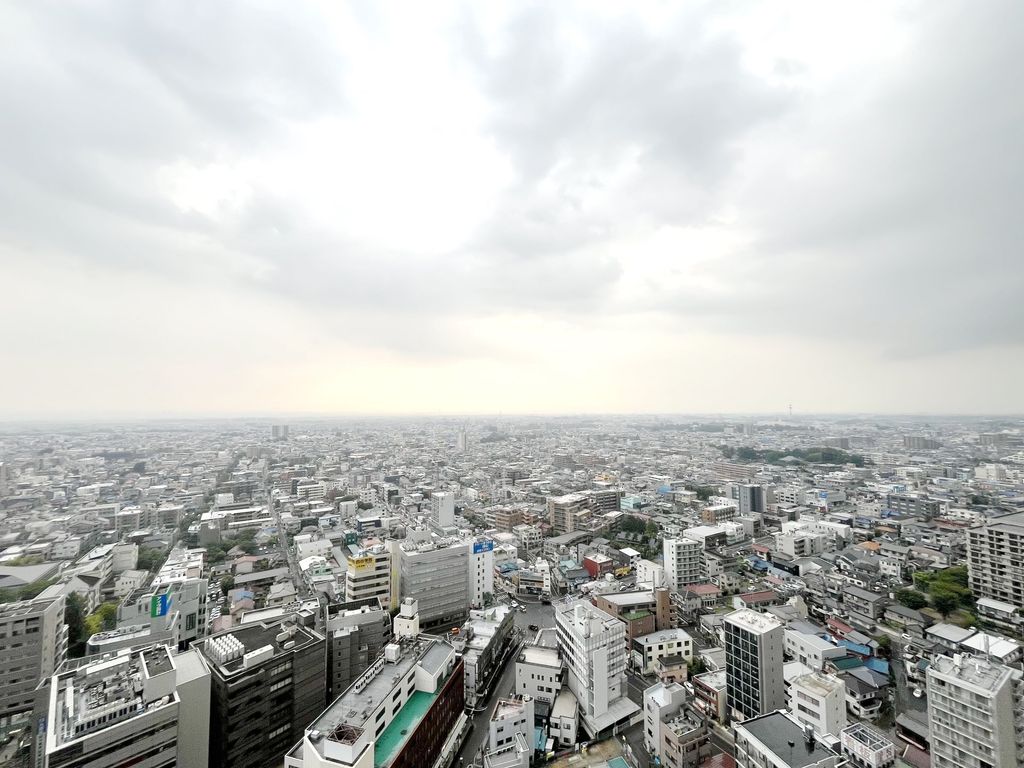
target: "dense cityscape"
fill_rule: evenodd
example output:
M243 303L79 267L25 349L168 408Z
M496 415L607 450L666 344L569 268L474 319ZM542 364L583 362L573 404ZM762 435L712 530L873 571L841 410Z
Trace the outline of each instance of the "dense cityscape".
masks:
M4 765L342 768L592 766L835 768L1018 766L1023 763L1024 420L1012 419L785 416L771 417L588 417L172 421L54 427L9 424L0 434L0 709Z

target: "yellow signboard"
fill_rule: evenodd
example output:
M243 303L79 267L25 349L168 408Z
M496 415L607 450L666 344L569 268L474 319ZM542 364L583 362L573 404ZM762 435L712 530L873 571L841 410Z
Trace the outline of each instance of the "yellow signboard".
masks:
M374 559L372 556L363 556L349 559L349 564L352 569L356 571L362 571L373 567Z

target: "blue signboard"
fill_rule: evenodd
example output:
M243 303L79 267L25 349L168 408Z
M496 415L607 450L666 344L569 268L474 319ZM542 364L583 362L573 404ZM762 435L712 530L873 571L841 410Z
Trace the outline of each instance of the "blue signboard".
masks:
M475 542L473 546L473 553L476 554L492 551L494 545L493 541L488 540L483 542Z
M166 616L169 612L172 601L172 597L166 593L152 596L150 606L150 617L154 618Z

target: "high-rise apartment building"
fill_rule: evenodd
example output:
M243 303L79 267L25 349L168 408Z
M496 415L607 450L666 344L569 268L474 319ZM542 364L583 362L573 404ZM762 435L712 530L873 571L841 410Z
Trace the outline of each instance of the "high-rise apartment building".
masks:
M41 679L51 676L65 660L67 651L67 628L64 622L65 598L61 595L53 598L23 601L0 605L0 724L5 725L15 716L31 711L35 698L35 690Z
M584 727L593 739L608 732L617 724L629 720L640 708L627 697L625 673L627 662L625 626L621 621L586 601L559 604L555 610L555 620L561 654L567 671L568 687L576 698Z
M665 574L669 587L677 592L686 585L704 582L703 546L699 540L685 538L665 539L663 545L664 564Z
M576 493L555 497L548 498L548 509L549 523L556 534L569 533L576 530L590 517L590 500L587 495Z
M210 765L220 768L278 768L286 752L301 736L306 726L323 710L326 703L325 637L310 628L284 623L254 623L241 625L209 637L197 644L211 670Z
M953 657L935 656L927 671L927 696L931 765L935 768L1009 768L1024 765L1024 684L1021 671L980 657L966 657L958 654Z
M739 515L760 514L767 512L768 507L774 500L772 489L761 485L751 484L734 483L729 485L729 497L737 503Z
M448 528L455 525L455 498L454 494L446 492L436 492L431 495L431 516L435 524L441 528Z
M41 768L119 768L123 766L177 766L181 768L208 768L210 671L196 650L174 656L167 647L159 645L136 651L124 650L98 658L67 663L40 686L36 695L32 764Z
M783 670L784 627L775 617L748 609L742 609L726 615L724 621L726 660L727 710L732 720L745 720L785 707L786 699Z
M1024 610L1024 512L996 518L987 525L969 529L967 533L967 562L971 589L976 597L997 600Z
M470 542L469 568L467 572L470 604L475 607L484 606L486 595L494 595L494 541L481 538Z

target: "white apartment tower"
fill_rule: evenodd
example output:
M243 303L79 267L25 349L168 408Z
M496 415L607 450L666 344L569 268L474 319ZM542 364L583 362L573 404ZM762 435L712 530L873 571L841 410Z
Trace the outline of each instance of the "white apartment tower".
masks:
M700 541L686 538L665 539L663 545L665 577L670 588L677 591L687 585L704 581L703 547Z
M470 542L470 562L468 570L470 604L477 607L484 605L485 595L494 593L494 542L490 540L481 539Z
M348 556L345 577L345 602L354 602L376 597L385 609L393 609L397 604L398 595L392 591L392 553L382 544L361 551L357 554Z
M927 670L927 693L932 767L937 768L1009 768L1024 765L1024 684L1021 671L980 657L967 657L958 654L953 657L936 656Z
M724 620L726 667L727 711L733 720L744 720L786 707L786 697L783 670L784 627L775 617L747 609L741 609L728 614Z
M639 707L626 696L626 632L625 623L583 600L557 605L555 615L559 646L567 672L568 686L577 700L583 725L592 738L596 738L639 711Z
M455 525L455 499L454 494L446 492L436 492L431 495L431 516L437 526L441 528L448 528Z

